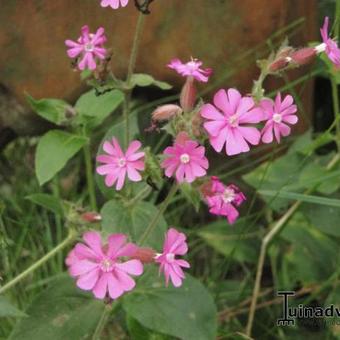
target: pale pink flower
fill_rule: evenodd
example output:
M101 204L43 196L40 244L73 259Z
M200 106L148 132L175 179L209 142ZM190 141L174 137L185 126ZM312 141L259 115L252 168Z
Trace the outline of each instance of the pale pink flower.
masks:
M209 213L220 216L225 216L230 224L233 224L239 216L239 213L236 207L240 206L246 199L245 195L242 193L236 185L231 184L227 186L222 183L217 177L213 176L209 184L209 188L204 193L204 197L209 207Z
M178 232L175 228L170 228L167 232L164 243L163 248L163 252L160 254L156 254L155 261L160 264L160 273L164 272L167 287L170 278L174 286L178 287L182 285L182 281L185 277L184 273L181 267L186 268L190 268L190 264L186 261L181 259L176 259L176 255L185 255L188 250L188 246L186 242L186 238L185 234Z
M178 135L173 146L165 148L164 152L166 157L161 164L161 167L165 169L165 175L170 178L176 172L176 178L179 183L186 182L191 183L198 177L206 176L206 170L209 166L208 160L205 156L205 148L201 146L194 140L190 140L188 136L185 132L178 133Z
M291 130L287 124L295 125L298 121L298 117L293 114L297 111L297 107L293 103L293 98L290 94L286 96L282 102L281 98L281 94L279 92L276 97L275 102L268 98L263 99L260 104L264 112L267 121L262 131L262 141L265 143L271 143L273 140L273 132L278 143L280 143L281 136L287 136L290 134Z
M101 7L107 7L109 6L114 9L118 9L120 6L123 7L127 6L129 0L101 0L101 4L100 2Z
M202 64L202 62L196 59L192 59L188 62L187 63L183 63L177 58L172 60L171 61L167 66L172 69L173 69L179 74L186 77L190 77L190 76L196 79L197 81L202 82L208 82L209 78L209 77L212 73L212 71L209 67L205 69L201 68Z
M97 32L93 34L89 32L89 26L86 25L81 28L81 35L77 41L67 40L66 39L65 43L68 48L67 53L70 58L80 58L80 61L78 63L78 68L81 70L88 69L92 70L96 69L96 59L105 59L106 54L106 50L103 46L107 39L104 33L104 28L100 27Z
M111 299L116 299L127 291L131 291L135 286L135 282L129 275L140 276L143 272L143 265L139 260L133 259L124 262L119 259L122 257L132 257L136 252L138 247L131 243L126 243L127 237L123 234L113 234L109 236L107 244L103 244L100 234L94 231L84 233L83 238L85 244L81 243L77 243L68 256L65 262L69 268L69 274L77 279L76 284L80 289L93 292L94 296L99 299L104 299L108 294Z
M328 57L336 67L336 68L340 68L340 49L337 44L336 41L329 37L328 33L329 19L328 17L325 17L324 23L322 28L320 30L323 41L323 43L319 45L314 48L319 52L323 52L324 50Z
M261 109L255 106L254 100L250 97L242 97L240 93L235 89L230 89L226 92L223 88L215 94L213 101L214 105L208 104L202 105L201 116L208 120L204 125L205 130L208 132L211 145L219 153L225 144L226 155L235 155L240 153L250 151L249 144L256 145L260 142L261 135L257 128L247 125L258 123L263 120L263 113Z
M131 181L137 182L143 180L139 172L145 169L144 160L145 152L136 152L141 146L140 141L132 141L127 149L126 153L123 152L116 138L112 138L112 144L108 141L104 142L103 149L108 155L101 155L97 156L97 162L100 162L104 164L97 167L96 172L101 175L105 175L105 184L109 187L113 186L116 182L116 190L121 190L124 185L126 174Z

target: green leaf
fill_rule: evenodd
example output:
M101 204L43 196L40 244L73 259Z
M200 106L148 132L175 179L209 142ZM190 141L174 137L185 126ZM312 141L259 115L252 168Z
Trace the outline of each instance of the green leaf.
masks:
M7 317L22 317L26 316L26 314L18 309L9 302L5 297L1 296L0 297L0 318Z
M171 286L165 288L163 279L159 279L157 271L153 269L146 273L141 277L135 290L130 294L125 296L123 300L123 307L128 315L134 318L145 327L156 331L174 336L180 339L189 340L212 340L216 338L217 316L216 306L211 296L204 286L199 281L187 274L180 288L175 288Z
M80 116L76 119L78 124L86 124L88 127L93 128L101 124L124 100L124 96L122 92L118 90L114 90L97 96L96 91L93 89L88 92L82 95L78 100L75 106L75 108Z
M280 190L286 186L295 182L298 175L298 170L301 170L301 157L295 153L289 153L281 157L270 163L267 162L262 164L254 170L242 177L244 180L258 190L272 190L270 191ZM289 202L274 196L274 197L265 196L264 199L267 204L275 210L281 210L287 207Z
M172 88L173 87L169 84L165 82L155 80L153 77L147 74L133 74L131 78L131 81L132 87L138 86L143 87L151 86L152 85L158 87L163 90L168 90Z
M43 207L49 210L58 215L63 215L63 210L62 206L57 198L49 194L39 193L35 194L33 194L26 197L26 198L34 203Z
M259 190L259 193L265 196L282 198L284 199L298 201L307 202L316 204L320 205L324 205L334 207L340 208L340 199L332 199L319 196L302 194L290 192L282 191L276 192L278 191L264 190Z
M68 160L76 154L87 141L86 137L75 135L59 130L51 130L41 138L38 144L35 159L35 165L37 177L40 185L42 185L53 178L66 164Z
M329 235L333 236L340 237L340 228L339 224L340 218L340 208L336 208L331 206L327 206L319 205L316 210L316 206L313 204L306 203L302 205L301 210L308 220L312 224L320 231Z
M21 319L15 326L13 331L9 339L14 340L30 339L39 340L63 340L67 339L78 340L91 338L102 314L104 307L104 303L94 298L91 294L83 292L75 286L74 280L67 278L63 278L56 281L36 297L26 311L29 317Z
M108 234L111 233L128 233L133 241L136 242L143 234L146 228L153 218L158 213L158 209L151 203L143 201L140 201L131 205L127 205L119 200L111 200L104 205L101 211L102 219L102 227L104 232ZM153 231L146 242L147 245L158 249L163 240L167 225L163 217L161 217L158 222Z
M241 262L256 263L258 258L260 243L258 235L254 232L253 227L251 233L245 233L246 227L252 221L247 219L240 219L231 227L226 220L217 221L209 224L209 225L199 230L198 235L204 239L206 243L220 253L228 258L230 256L237 261Z
M290 242L289 252L285 254L283 258L289 269L288 274L290 277L290 283L302 282L302 285L325 281L337 268L337 263L339 251L339 245L329 237L325 235L318 230L306 220L302 213L296 213L293 217L287 224L281 234L282 238Z
M129 331L130 339L133 340L172 340L174 339L166 335L152 331L144 327L135 319L127 315L127 327Z
M70 105L66 102L62 100L58 99L45 99L35 100L31 95L26 94L26 98L31 107L38 115L47 120L55 124L60 125L66 121L66 112L70 109Z

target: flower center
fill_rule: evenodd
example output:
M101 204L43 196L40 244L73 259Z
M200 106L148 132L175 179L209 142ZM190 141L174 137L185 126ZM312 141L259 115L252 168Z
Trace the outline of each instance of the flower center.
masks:
M281 114L275 113L272 118L274 122L279 123L281 123L282 119L282 118Z
M237 127L238 125L238 118L239 118L237 114L235 114L230 117L229 118L229 124L233 127Z
M94 48L94 45L92 43L89 43L85 44L84 48L86 52L93 52Z
M227 190L226 188L222 195L222 198L225 203L229 203L233 202L233 201L235 198L235 193L233 189L231 189L227 188Z
M126 161L125 158L119 158L117 163L119 167L124 167L126 165Z
M190 156L186 153L185 153L180 156L180 160L183 164L187 164L190 160Z
M112 271L114 264L109 258L106 258L102 260L100 267L102 271L107 272L108 272Z
M171 253L167 253L169 254L166 254L166 258L167 262L171 263L173 262L175 258L175 254Z
M196 60L193 60L189 62L188 61L187 66L190 70L190 71L194 72L192 71L196 71L197 67L197 65L195 61Z

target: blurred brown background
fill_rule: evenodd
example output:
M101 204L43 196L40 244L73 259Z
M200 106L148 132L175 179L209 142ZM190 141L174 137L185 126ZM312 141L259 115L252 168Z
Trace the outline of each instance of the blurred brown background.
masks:
M214 75L211 79L211 91L215 87L228 87L235 86L246 92L250 91L253 80L259 75L255 63L256 59L267 55L272 44L278 44L287 35L291 35L290 42L295 46L302 46L308 42L317 38L316 0L156 0L151 5L151 15L148 16L137 64L137 72L151 73L156 79L173 82L179 87L181 79L164 65L173 57L179 57L187 60L192 56L204 60L204 65L214 69ZM60 0L56 1L42 0L0 0L0 85L0 144L4 144L16 134L31 134L38 133L46 128L28 108L24 98L25 91L37 98L50 97L67 99L72 103L85 87L81 84L78 73L72 71L63 40L78 38L81 25L88 24L92 31L101 26L105 28L109 41L108 46L112 46L114 51L113 62L114 72L119 76L124 76L133 36L136 20L138 14L131 0L127 7L119 10L105 9L99 6L99 0ZM305 111L310 118L312 95L312 83L304 84L301 98ZM306 72L306 68L289 73L289 81ZM277 88L283 80L271 79L267 84L269 88ZM308 117L299 126L300 131L306 128ZM269 42L266 40L276 32L279 32Z

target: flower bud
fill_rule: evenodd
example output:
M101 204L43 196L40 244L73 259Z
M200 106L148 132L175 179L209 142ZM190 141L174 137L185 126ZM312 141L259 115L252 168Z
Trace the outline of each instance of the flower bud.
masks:
M317 53L318 52L314 49L316 48L308 47L307 48L303 48L295 51L290 55L291 58L294 63L300 66L303 65L310 63L315 57Z
M188 133L184 131L182 131L178 133L176 137L175 142L179 144L183 144L188 140L190 139Z
M150 263L154 262L154 257L155 259L156 254L154 250L150 248L138 248L138 249L134 255L133 256L134 259L138 259L139 260L143 263Z
M196 94L197 92L194 83L194 78L190 76L188 76L186 81L182 89L180 96L180 103L182 108L184 112L188 112L192 111L195 105L196 99Z
M269 71L272 72L276 72L281 70L285 68L289 65L290 60L289 57L283 57L276 59L274 62L269 65Z
M101 221L102 219L101 215L95 212L86 212L82 214L81 217L85 222L91 223L95 223Z
M178 105L172 104L166 104L168 105L164 105L157 107L155 111L153 111L152 116L152 120L155 121L159 122L168 120L175 116L176 115L178 115L182 113L182 109Z
M200 192L203 196L204 197L213 195L214 190L213 189L214 182L219 181L219 178L215 176L211 176L210 178L205 181L206 182L202 184L199 189Z

